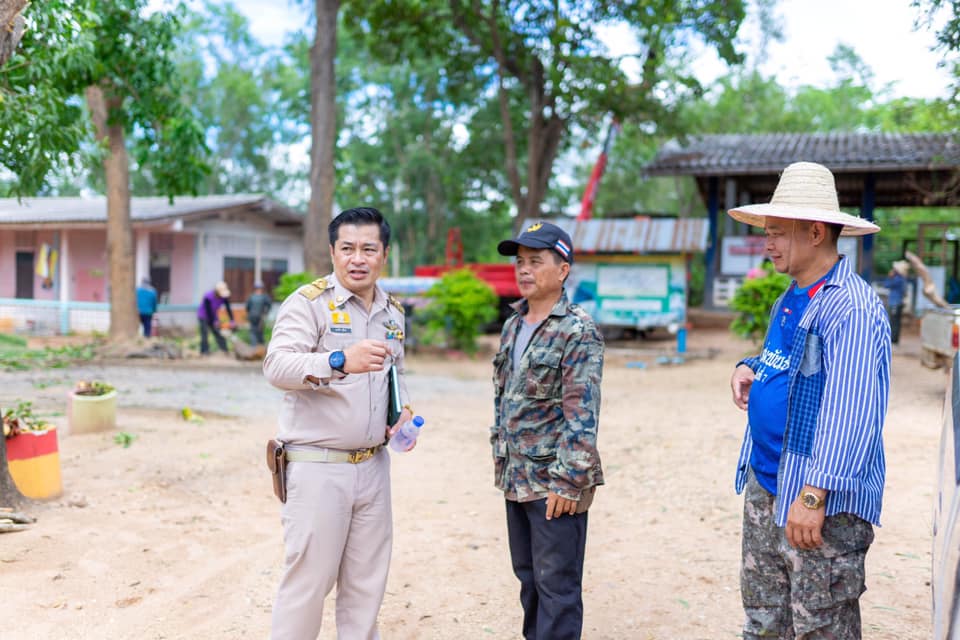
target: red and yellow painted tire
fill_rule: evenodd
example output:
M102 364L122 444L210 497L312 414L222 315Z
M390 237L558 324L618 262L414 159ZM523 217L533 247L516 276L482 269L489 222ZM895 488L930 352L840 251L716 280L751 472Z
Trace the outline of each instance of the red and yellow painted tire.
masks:
M24 496L34 499L47 499L59 497L62 493L61 473L56 429L51 429L44 432L24 432L6 440L9 473L15 484Z

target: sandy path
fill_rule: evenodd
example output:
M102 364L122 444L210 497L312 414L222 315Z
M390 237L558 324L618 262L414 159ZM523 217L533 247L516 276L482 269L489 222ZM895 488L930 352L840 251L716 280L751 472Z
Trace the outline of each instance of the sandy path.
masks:
M270 416L277 396L250 366L226 365L201 369L132 367L99 369L128 387L117 428L139 436L128 450L113 444L112 434L74 435L61 440L65 497L33 508L40 521L29 531L0 537L0 593L4 594L3 638L264 638L268 635L269 614L282 556L281 527L262 459L263 441L275 431ZM610 350L606 361L600 444L607 481L591 511L585 581L585 638L710 639L738 637L742 617L737 582L741 501L731 486L744 418L730 403L727 382L733 363L750 348L721 331L696 331L690 337L691 350L719 349L717 357L668 366L655 365L652 351ZM380 625L384 639L518 638L520 611L507 551L502 499L493 486L486 431L492 417L489 363L411 357L411 384L417 408L429 421L416 451L393 457L395 530L394 557ZM930 531L944 376L919 366L916 338L910 336L893 360L893 389L887 426L888 483L882 528L868 557L868 591L863 600L865 639L925 638L930 636ZM0 400L33 397L44 411L62 411L64 385L83 371L0 374ZM239 417L208 417L202 425L183 422L174 410L187 403L202 413L225 404ZM322 638L335 638L331 598ZM647 368L627 368L625 362L644 361Z

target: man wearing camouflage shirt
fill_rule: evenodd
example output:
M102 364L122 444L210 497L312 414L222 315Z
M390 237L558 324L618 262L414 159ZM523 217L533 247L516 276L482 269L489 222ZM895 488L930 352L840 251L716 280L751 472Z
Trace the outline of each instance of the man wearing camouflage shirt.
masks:
M516 312L505 323L498 352L494 359L495 423L491 430L495 469L495 483L505 494L509 543L514 573L521 582L520 599L524 611L523 636L526 640L563 640L580 638L583 616L581 589L588 511L596 486L604 483L596 443L604 346L602 336L588 314L569 302L563 287L574 259L571 238L560 228L547 222L532 224L515 239L501 242L497 248L502 255L516 256L516 280L523 299L514 305Z

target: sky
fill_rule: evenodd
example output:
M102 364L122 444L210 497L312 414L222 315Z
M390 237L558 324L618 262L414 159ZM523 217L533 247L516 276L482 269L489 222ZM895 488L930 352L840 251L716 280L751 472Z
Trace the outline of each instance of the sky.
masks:
M930 49L935 43L934 33L927 29L914 30L913 26L920 13L909 0L779 0L776 11L783 26L784 41L771 43L766 60L758 67L766 75L775 75L782 85L792 87L805 84L823 87L831 85L834 79L827 60L839 43L851 46L874 73L877 89L892 82L892 95L922 98L946 97L949 74L937 66L941 56ZM238 9L251 19L251 31L262 43L279 45L289 31L303 28L306 23L305 2L296 3L289 0L235 0ZM724 74L725 69L714 54L707 52L696 57L694 68L703 83ZM607 45L616 54L629 52L632 44L631 37L612 29ZM748 40L756 31L756 21L751 21L741 29L741 35Z

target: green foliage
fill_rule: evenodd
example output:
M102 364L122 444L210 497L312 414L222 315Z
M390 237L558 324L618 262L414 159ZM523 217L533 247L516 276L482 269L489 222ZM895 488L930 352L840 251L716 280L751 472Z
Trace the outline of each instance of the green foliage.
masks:
M120 97L122 106L109 114L111 121L122 123L129 138L130 154L137 164L135 172L149 175L158 192L169 195L196 191L196 186L208 172L204 131L183 103L173 56L181 18L180 12L147 12L147 0L56 0L31 4L23 15L31 23L17 51L0 70L0 165L17 175L9 189L18 196L41 192L53 172L78 166L82 155L90 165L103 150L93 142L92 129L84 103L84 89L98 84L108 97Z
M121 446L124 448L129 448L132 444L138 437L136 434L132 434L128 432L119 432L114 435L113 440L116 444Z
M443 332L446 336L448 345L472 355L477 350L476 339L483 325L497 318L497 305L498 299L491 287L481 280L472 272L466 269L462 269L448 272L424 294L431 300L422 312L425 316L427 329L434 332Z
M317 276L303 271L298 273L286 273L282 275L279 282L272 292L274 300L282 302L284 300L302 286L316 280Z
M467 144L484 157L499 160L485 164L485 173L496 180L496 190L478 191L482 197L491 192L508 199L521 216L541 209L556 158L570 148L570 131L595 132L611 113L623 122L642 124L648 132L665 130L677 106L699 94L700 88L684 55L691 50L714 49L726 63L740 60L733 42L745 13L743 1L700 0L696 1L558 3L548 0L512 3L429 0L381 0L374 2L344 4L346 23L367 36L368 47L380 61L404 60L417 64L424 52L443 51L444 58L431 60L441 95L416 103L438 114L445 104L464 104L463 97L472 96L467 109L452 114L469 137ZM623 58L610 54L601 35L612 25L626 26L639 44L634 56L641 78L632 78L624 71Z
M769 314L777 298L789 287L790 277L776 272L771 263L765 263L760 277L747 277L732 299L730 307L739 314L730 325L731 330L738 336L751 339L755 344L764 338L769 322Z
M64 368L81 361L88 361L94 357L96 344L92 343L77 346L69 345L55 348L31 349L27 348L26 342L14 336L6 335L0 341L0 369L7 371L23 371L38 368L48 369L59 368Z
M90 396L99 396L108 394L115 391L115 387L106 382L94 380L95 381L81 381L76 384L74 390L75 395Z
M0 417L2 417L2 425L3 433L5 438L11 438L25 431L43 431L49 429L50 425L38 417L33 412L33 407L32 402L18 400L15 408L0 409Z

